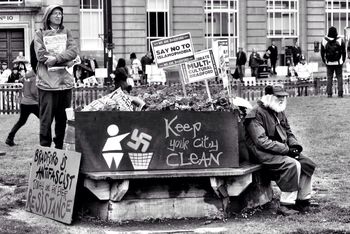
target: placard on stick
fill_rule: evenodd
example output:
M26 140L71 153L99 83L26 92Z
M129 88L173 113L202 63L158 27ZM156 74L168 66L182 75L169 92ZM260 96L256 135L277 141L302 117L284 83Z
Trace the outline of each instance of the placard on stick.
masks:
M72 218L79 168L80 164L81 154L76 152L59 150L58 149L45 147L37 146L34 152L29 179L26 207L27 211L68 224L72 223Z
M152 48L154 52L155 60L159 68L169 67L189 61L194 60L194 49L190 32L170 37L153 41L151 43Z
M202 81L207 79L214 78L218 76L218 71L216 63L212 49L210 49L201 51L195 53L195 60L181 64L181 69L183 76L183 80L185 84Z

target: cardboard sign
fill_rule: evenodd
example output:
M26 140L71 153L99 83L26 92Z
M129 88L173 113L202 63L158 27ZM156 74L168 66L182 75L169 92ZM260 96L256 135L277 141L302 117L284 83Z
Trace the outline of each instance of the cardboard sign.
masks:
M98 78L104 78L108 77L108 75L107 68L95 68L95 77Z
M150 64L152 65L146 65L146 69L145 73L147 74L147 81L150 83L154 82L165 83L166 81L166 75L164 69L156 67L158 66L154 64Z
M218 72L215 60L212 49L207 49L209 50L205 50L195 53L195 60L185 63L186 64L181 64L181 70L183 75L184 83L186 84L200 81L209 79L218 76Z
M154 52L155 60L159 68L169 67L189 61L194 60L194 48L192 42L190 33L181 34L176 36L163 39L156 40L151 42L151 45Z
M60 150L52 148L38 146L35 150L30 172L28 189L26 207L27 211L37 214L65 223L70 224L72 221L73 208L81 156L80 153Z
M130 112L105 112L76 112L75 120L76 140L76 150L82 153L82 162L81 171L86 172L137 170L176 169L201 168L222 168L239 167L237 118L236 113L228 112L198 112L176 111Z

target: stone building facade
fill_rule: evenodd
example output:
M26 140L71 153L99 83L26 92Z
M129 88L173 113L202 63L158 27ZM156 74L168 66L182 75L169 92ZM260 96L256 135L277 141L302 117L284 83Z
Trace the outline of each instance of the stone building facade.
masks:
M343 28L349 26L350 0L208 0L112 0L112 23L114 48L113 52L117 57L123 57L128 59L131 52L135 52L140 59L150 47L150 41L159 38L190 32L196 50L210 48L215 40L226 39L229 44L229 56L234 59L237 50L240 45L249 54L254 47L261 53L275 40L280 53L279 65L284 65L286 56L285 49L297 40L306 58L310 61L319 61L319 52L314 52L314 44L321 41L329 26L333 25L337 27L339 34L343 34ZM10 62L22 51L27 58L29 58L29 46L35 30L40 28L43 11L46 6L52 4L61 4L64 8L64 25L72 30L74 36L77 40L82 55L95 57L99 62L103 61L104 54L103 31L103 4L104 0L0 0L0 59Z

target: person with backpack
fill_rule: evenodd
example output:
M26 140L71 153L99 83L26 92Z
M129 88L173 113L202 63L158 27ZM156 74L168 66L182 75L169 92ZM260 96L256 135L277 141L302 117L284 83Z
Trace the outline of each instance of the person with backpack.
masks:
M332 92L333 76L335 72L338 84L338 97L343 98L343 86L342 67L346 57L345 43L343 39L338 35L336 27L331 26L328 31L328 35L323 38L321 45L321 57L323 62L326 66L327 70L327 93L329 98L333 97L332 96Z

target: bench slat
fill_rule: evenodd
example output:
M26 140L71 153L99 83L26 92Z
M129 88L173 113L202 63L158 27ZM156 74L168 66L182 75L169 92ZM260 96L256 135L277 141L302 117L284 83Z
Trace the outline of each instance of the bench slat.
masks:
M103 180L110 179L114 180L127 179L138 179L161 178L169 178L192 177L205 177L228 176L236 176L245 175L261 169L261 165L251 164L241 165L239 168L221 168L199 169L193 169L171 170L161 170L139 171L126 171L104 172L82 172L86 177L95 180Z

